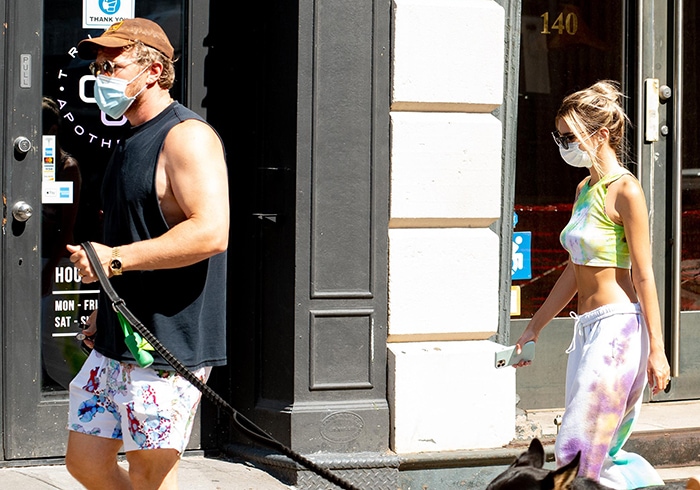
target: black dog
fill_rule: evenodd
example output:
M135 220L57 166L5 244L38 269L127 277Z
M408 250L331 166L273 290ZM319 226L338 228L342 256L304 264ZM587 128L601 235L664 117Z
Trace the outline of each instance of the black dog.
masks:
M580 451L569 464L552 471L543 469L545 452L541 442L536 438L531 441L528 451L522 453L509 468L490 483L486 490L604 490L608 488L590 479L577 476L580 460Z

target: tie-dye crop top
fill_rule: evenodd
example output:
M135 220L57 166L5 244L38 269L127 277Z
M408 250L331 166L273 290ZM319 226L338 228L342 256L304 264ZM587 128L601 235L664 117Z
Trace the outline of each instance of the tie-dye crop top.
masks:
M606 175L595 184L590 186L590 176L583 185L573 207L571 219L560 235L560 241L564 248L569 252L571 261L575 264L599 267L615 267L627 269L631 268L629 250L624 231L624 227L613 222L607 215L605 211L605 201L609 185L630 172L625 171L620 173Z

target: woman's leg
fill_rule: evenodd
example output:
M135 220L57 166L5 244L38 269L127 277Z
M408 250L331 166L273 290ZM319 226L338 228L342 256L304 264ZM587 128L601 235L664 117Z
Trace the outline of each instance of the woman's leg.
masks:
M556 457L559 465L567 464L580 450L582 463L579 474L597 480L612 446L616 453L627 438L636 414L636 407L644 389L644 369L640 370L642 359L646 359L647 351L642 351L642 325L640 315L634 313L614 314L614 305L610 305L581 316L579 320L579 333L570 354L567 369L567 382L566 405L561 428L556 440Z

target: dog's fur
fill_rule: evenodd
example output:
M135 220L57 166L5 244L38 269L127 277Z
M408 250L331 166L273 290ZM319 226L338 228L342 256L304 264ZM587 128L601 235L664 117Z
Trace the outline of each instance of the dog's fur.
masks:
M531 442L527 451L522 453L511 466L488 485L487 490L604 490L608 488L590 479L577 476L580 460L580 451L570 463L552 471L543 469L545 456L544 449L539 439L534 438Z

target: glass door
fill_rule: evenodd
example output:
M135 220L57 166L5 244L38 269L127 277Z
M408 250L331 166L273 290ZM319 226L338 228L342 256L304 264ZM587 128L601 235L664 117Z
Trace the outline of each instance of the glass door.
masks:
M700 19L697 2L678 0L669 3L650 0L611 2L592 0L569 1L523 0L514 221L514 232L530 232L531 251L530 277L514 276L512 283L520 308L511 317L511 339L518 337L559 276L568 258L558 241L559 233L569 218L576 185L587 173L563 164L549 134L554 128L554 115L563 97L600 79L618 80L627 98L625 107L630 119L627 166L638 177L646 193L650 214L653 260L664 323L667 354L672 364L674 378L667 392L654 397L652 401L700 398L700 357L695 354L700 345L700 247L697 235L700 222L700 167L695 156L700 144L694 134L700 107L694 95L699 81L694 62L697 49L695 41ZM541 335L537 364L518 372L518 390L523 408L563 407L565 349L569 344L573 321L567 316L576 306L576 297Z
M99 35L118 17L147 17L159 23L168 34L176 51L176 84L170 93L185 104L182 67L186 66L187 53L183 48L188 17L186 0L137 0L133 1L75 0L17 0L9 2L7 56L5 79L8 97L4 100L8 138L3 166L7 213L3 228L3 236L4 385L3 414L5 459L62 456L65 450L68 384L86 358L76 337L81 329L80 324L96 307L99 290L94 284L84 286L69 260L65 245L101 239L100 190L103 172L112 150L129 129L127 119L114 120L99 111L93 97L94 78L88 70L88 62L77 57L76 46L82 38Z
M700 344L700 241L698 236L700 224L700 163L697 156L700 146L698 141L696 127L700 118L700 106L696 96L700 83L700 71L696 65L698 50L695 36L700 32L700 9L696 1L676 0L669 15L670 32L674 35L669 39L674 51L668 64L674 80L667 95L670 116L668 121L669 149L668 179L671 196L668 203L663 203L672 224L669 243L672 276L669 301L671 310L669 340L673 379L671 389L665 398L672 399L691 399L700 397L700 357L696 354Z
M587 169L577 169L563 163L551 136L554 127L554 117L563 97L602 79L615 80L627 86L625 67L625 2L610 2L603 0L588 0L557 2L546 0L525 0L523 4L518 117L515 198L515 231L532 232L532 277L513 281L520 298L521 310L519 315L512 318L529 318L539 308L566 265L569 256L559 243L559 234L570 218L576 185L588 174ZM575 299L559 314L568 318L568 312L575 309Z
M568 255L559 242L559 234L569 220L577 184L588 175L587 170L574 168L564 163L551 136L556 112L564 96L605 78L619 82L632 101L636 89L627 72L630 48L634 43L634 33L628 24L629 2L611 2L604 0L522 0L522 13L517 145L514 208L514 236L530 236L530 275L513 274L512 291L520 310L512 312L510 339L517 339L534 313L542 303L566 266ZM536 362L532 366L517 371L517 392L520 398L519 407L526 409L564 407L566 352L574 326L568 312L576 310L576 297L540 335ZM629 169L636 173L636 166L632 164Z

